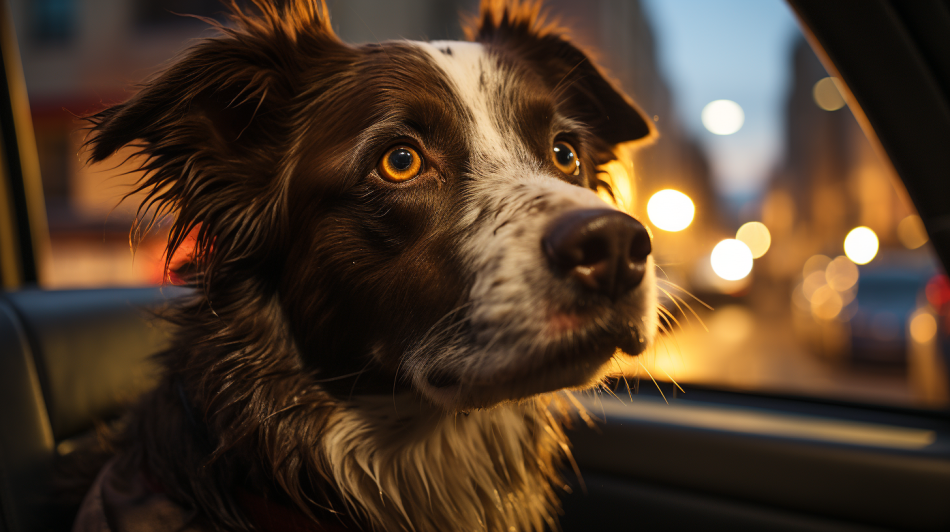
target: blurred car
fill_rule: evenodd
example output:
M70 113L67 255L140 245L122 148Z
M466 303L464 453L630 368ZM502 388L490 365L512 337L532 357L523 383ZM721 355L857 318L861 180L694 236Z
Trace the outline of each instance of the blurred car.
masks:
M908 325L915 312L926 302L924 292L927 282L934 274L934 268L914 268L872 264L862 267L853 304L853 316L850 321L850 355L852 360L859 363L906 364L908 348Z

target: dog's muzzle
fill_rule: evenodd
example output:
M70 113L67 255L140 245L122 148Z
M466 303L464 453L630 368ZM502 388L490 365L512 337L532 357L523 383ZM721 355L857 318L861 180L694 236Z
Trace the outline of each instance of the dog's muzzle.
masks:
M652 250L649 232L641 223L628 215L614 209L585 209L568 212L553 222L542 239L544 253L555 268L575 279L588 290L606 296L615 301L640 285L646 270L646 261Z

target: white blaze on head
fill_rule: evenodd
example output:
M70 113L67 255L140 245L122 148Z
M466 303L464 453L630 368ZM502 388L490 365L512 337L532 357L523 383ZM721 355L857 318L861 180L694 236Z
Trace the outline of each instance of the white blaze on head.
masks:
M429 43L413 43L427 53L444 73L462 103L467 106L472 120L470 133L473 153L477 156L491 156L497 160L506 161L523 160L526 152L520 139L510 133L509 128L499 129L505 122L505 117L498 102L493 102L492 96L498 93L497 89L505 83L505 78L511 76L511 72L502 68L487 52L484 46L478 43L455 41L434 41Z
M550 334L550 313L574 302L570 281L552 267L540 244L549 227L564 214L581 209L614 209L592 190L569 183L531 148L515 126L516 96L509 93L519 87L519 71L500 62L479 43L441 41L429 43L411 43L429 56L465 109L466 141L470 157L465 181L466 211L459 223L460 236L459 248L463 264L473 280L466 309L468 331L455 335L451 327L435 332L433 344L424 343L407 356L405 366L417 385L432 400L451 409L458 398L428 384L426 378L434 368L457 375L462 386L481 390L486 402L525 396L566 386L580 386L579 374L543 390L532 388L531 380L543 379L568 368L546 368L546 346L562 341ZM652 260L648 260L647 275L626 301L606 312L621 312L620 319L638 329L643 338L651 341L656 328L656 297ZM534 377L506 384L503 379L526 372ZM589 376L598 377L594 367Z

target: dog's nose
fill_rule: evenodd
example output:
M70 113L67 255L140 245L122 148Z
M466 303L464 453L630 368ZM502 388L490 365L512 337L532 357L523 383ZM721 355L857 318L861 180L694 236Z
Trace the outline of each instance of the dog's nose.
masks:
M645 274L646 260L652 249L650 235L641 223L624 213L610 209L589 209L569 212L555 221L542 239L542 246L546 255L555 267L568 273L589 289L614 299L630 291L640 284Z

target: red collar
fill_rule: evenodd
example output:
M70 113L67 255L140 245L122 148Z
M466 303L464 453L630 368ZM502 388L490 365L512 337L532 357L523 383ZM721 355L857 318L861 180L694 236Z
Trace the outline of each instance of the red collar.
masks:
M248 518L259 532L353 532L337 523L325 522L318 524L314 522L297 509L277 503L242 490L238 494L238 499Z

